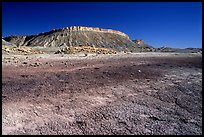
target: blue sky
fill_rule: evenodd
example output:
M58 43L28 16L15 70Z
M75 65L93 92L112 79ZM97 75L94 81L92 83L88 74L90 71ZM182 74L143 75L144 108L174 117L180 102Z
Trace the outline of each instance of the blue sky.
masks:
M57 28L72 26L81 26L98 27L117 30L127 33L131 39L143 39L148 44L155 47L159 47L164 46L180 48L195 47L202 47L202 2L74 2L10 2L2 2L2 33L3 37L11 35L24 35L37 34L41 32L45 32Z

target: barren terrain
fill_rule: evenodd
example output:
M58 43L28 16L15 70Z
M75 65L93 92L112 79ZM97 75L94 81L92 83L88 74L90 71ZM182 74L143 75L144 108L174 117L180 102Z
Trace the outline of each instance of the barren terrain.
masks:
M2 128L3 134L95 134L108 134L112 135L116 134L153 135L202 135L202 54L178 53L135 53L133 54L101 55L95 56L94 54L86 56L82 55L58 55L52 54L30 55L2 55Z

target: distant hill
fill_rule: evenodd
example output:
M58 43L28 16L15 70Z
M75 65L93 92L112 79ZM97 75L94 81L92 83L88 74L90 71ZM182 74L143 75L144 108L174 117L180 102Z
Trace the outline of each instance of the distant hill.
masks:
M155 49L154 47L149 45L144 42L144 40L139 39L137 40L131 40L138 45L138 49L139 47L141 51L146 52L152 52L156 51L156 47Z
M202 53L202 48L187 48L183 49L179 48L163 47L159 47L161 48L157 48L156 51L159 52L172 52L187 53Z
M202 48L184 48L186 49L176 48L166 47L154 48L154 47L149 45L144 42L144 40L140 39L136 40L134 40L132 41L139 45L138 47L142 50L140 51L149 52L147 51L152 52L171 52L186 53L202 53Z
M28 46L32 47L36 46L49 47L66 47L85 46L89 46L99 48L112 48L120 51L121 50L133 50L138 51L140 50L139 45L130 40L128 35L119 31L108 29L96 28L88 27L74 26L72 27L68 27L59 29L55 29L51 31L29 36L13 36L5 37L4 39L9 42L20 46Z
M6 41L2 38L2 45L9 46L15 46L15 44L10 43Z

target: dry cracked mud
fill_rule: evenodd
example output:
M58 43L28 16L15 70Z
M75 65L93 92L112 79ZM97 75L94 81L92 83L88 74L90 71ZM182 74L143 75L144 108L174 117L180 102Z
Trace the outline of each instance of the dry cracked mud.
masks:
M144 54L116 55L106 55L99 57L93 57L89 56L85 57L70 57L68 54L63 57L60 55L31 55L27 56L19 55L3 55L2 66L2 134L38 134L36 135L45 134L74 134L97 135L102 134L109 135L122 135L126 134L143 135L202 135L202 55L186 54L158 54L142 53Z

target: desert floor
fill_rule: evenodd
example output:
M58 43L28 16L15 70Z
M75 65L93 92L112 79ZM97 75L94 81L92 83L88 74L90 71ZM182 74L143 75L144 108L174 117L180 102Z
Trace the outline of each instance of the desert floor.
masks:
M165 135L202 135L202 54L172 53L133 53L131 54L103 55L61 55L51 54L29 55L2 55L2 134L100 134L134 134L138 135L142 134Z

